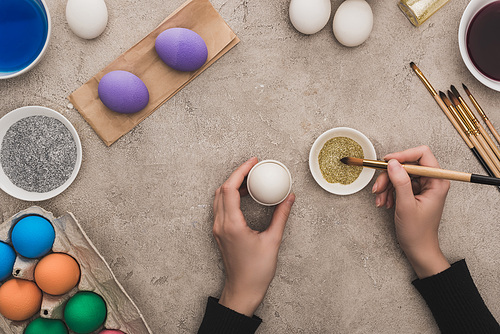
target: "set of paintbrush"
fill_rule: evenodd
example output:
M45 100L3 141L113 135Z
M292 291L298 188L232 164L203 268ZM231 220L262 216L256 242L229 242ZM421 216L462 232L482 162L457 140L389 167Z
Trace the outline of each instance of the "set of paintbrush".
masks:
M453 125L461 137L489 175L489 177L473 174L412 165L403 165L409 174L469 182L487 184L500 186L500 151L465 101L453 85L448 92L448 97L440 90L439 95L417 66L412 62L409 64L420 79ZM463 85L465 91L474 106L498 143L500 143L500 136L492 124L467 87ZM347 164L382 169L387 168L387 162L366 160L347 157L341 160L341 161Z
M410 65L446 115L465 142L490 176L500 177L500 151L478 119L454 86L450 86L452 91L448 90L448 97L442 92L437 93L418 67L412 62ZM496 140L500 143L500 136L492 124L467 87L463 85L464 90L469 97L472 103Z

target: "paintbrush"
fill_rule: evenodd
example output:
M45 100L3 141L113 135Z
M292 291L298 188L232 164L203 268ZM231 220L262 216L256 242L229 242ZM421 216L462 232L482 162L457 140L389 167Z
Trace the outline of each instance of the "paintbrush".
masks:
M436 91L414 62L411 62L410 65L416 74L422 82L432 96L445 113L447 109L443 102Z
M462 84L463 87L466 93L480 115L484 121L487 125L493 135L498 143L500 144L500 134L498 133L489 119L478 103L465 84Z
M425 166L406 164L402 164L402 167L406 170L408 174L419 176L434 178L458 181L474 183L500 186L500 178L498 178L463 172L447 170ZM384 161L372 160L349 157L344 157L340 161L347 165L360 166L378 169L387 169L388 162Z
M489 167L486 169L494 170L494 175L500 178L500 173L486 153L469 132L467 128L461 126L459 117L453 113L454 107L447 106L442 99L444 94L439 95L421 71L413 61L409 64L413 70L422 82L454 127L472 152L484 167L486 163Z
M474 135L471 126L464 117L457 110L443 92L440 91L439 94L441 98L448 108L450 112L459 124L462 131L467 134L471 144L470 148L471 150L483 167L488 174L488 175L493 176L500 176L494 164L484 150ZM496 175L493 171L494 170L499 175Z
M469 148L472 148L473 146L471 142L465 132L461 128L457 121L450 112L445 104L441 98L421 71L414 62L411 62L410 65L416 74L422 82L432 96L445 114L464 141Z
M500 160L498 160L496 154L491 148L486 139L481 133L478 127L476 118L476 122L472 119L470 114L463 106L455 95L450 91L448 91L448 95L457 111L462 117L468 125L470 130L471 138L475 137L480 144L486 154L491 160L495 167L491 169L495 174L495 176L500 177ZM485 155L483 158L487 160Z
M464 131L460 126L460 125L443 101L431 84L413 61L409 64L413 70L422 82L434 99L446 116L460 136L464 141L467 146L471 149L474 147L466 133L467 133L467 130Z
M472 111L468 106L465 101L461 96L456 88L452 85L451 86L451 90L456 97L463 108L469 117L477 127L480 133L486 141L490 147L492 151L497 157L497 159L500 159L500 151L490 137L484 128L480 123ZM452 100L454 103L456 102Z

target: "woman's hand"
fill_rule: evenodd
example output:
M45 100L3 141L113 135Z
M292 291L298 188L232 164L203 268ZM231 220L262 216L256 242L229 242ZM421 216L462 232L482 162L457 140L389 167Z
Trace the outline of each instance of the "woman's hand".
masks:
M214 202L214 220L213 233L222 255L226 273L225 285L219 303L237 312L251 317L262 301L273 278L276 270L278 253L284 230L290 211L295 199L295 195L291 194L280 204L276 207L269 228L263 232L258 232L249 228L240 207L240 200L241 194L246 193L246 189L240 189L251 168L257 163L257 158L252 158L240 166L216 192Z
M450 184L448 180L444 180L424 177L415 178L411 179L400 163L413 163L431 167L440 168L437 160L427 146L422 146L390 154L383 158L389 161L387 172L380 173L373 187L373 191L376 195L376 207L385 206L389 208L395 204L395 226L398 241L419 278L425 278L441 272L450 266L440 249L438 238L438 230L446 197Z

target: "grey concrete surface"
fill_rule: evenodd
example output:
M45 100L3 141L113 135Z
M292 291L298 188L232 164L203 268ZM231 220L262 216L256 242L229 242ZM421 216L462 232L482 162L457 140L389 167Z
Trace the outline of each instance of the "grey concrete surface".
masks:
M53 19L52 42L42 62L28 74L0 82L0 116L24 105L42 105L59 111L74 124L82 140L84 158L80 173L70 188L54 199L38 203L21 202L0 191L0 210L3 220L34 203L59 216L67 211L73 212L142 312L154 333L194 333L201 320L208 295L218 296L223 286L223 265L211 233L213 192L237 166L251 156L282 161L291 171L297 200L285 231L276 276L261 307L255 313L264 319L258 333L439 333L432 316L411 283L415 276L395 240L392 210L375 208L371 185L355 195L343 197L328 194L315 183L308 169L308 152L316 137L332 127L349 126L362 132L374 142L378 156L422 144L430 145L443 168L481 173L482 169L409 66L410 61L416 62L437 90L466 84L494 122L500 128L500 94L482 85L468 71L459 56L457 34L460 17L468 2L464 0L451 1L419 28L413 27L397 7L397 1L369 1L374 13L374 30L366 43L354 49L342 47L333 37L331 23L315 36L305 36L295 31L288 20L288 0L212 0L213 5L241 39L238 45L132 131L107 148L75 109L68 108L67 96L150 31L181 4L184 0L106 0L111 18L103 35L92 41L81 40L71 32L65 20L65 1L47 0ZM494 187L453 182L439 231L443 251L450 261L466 258L478 287L493 314L500 319L499 258L499 193ZM241 205L252 228L265 229L273 211L245 198ZM334 0L331 7L336 10L342 1Z

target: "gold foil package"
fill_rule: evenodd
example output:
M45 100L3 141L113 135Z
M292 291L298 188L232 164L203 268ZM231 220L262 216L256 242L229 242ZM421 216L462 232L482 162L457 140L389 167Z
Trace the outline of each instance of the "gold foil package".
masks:
M449 1L447 0L401 0L398 4L399 7L406 16L414 26L419 26L444 5Z

